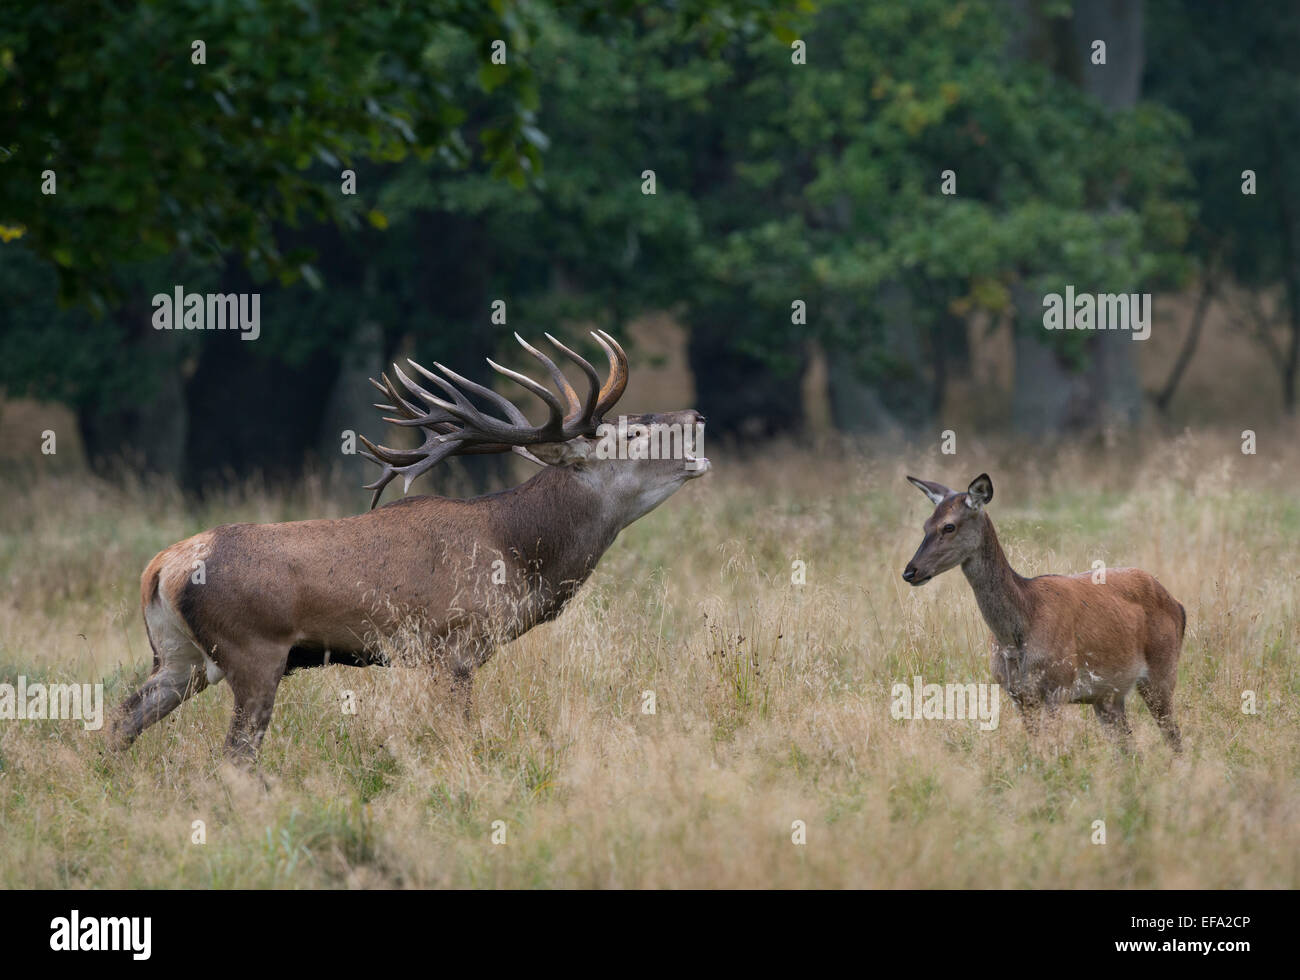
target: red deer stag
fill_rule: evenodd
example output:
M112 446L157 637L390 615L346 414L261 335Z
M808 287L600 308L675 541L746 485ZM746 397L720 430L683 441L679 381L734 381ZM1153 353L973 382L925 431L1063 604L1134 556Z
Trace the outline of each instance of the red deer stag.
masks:
M343 519L220 526L170 546L152 559L141 578L143 615L154 656L152 674L120 707L111 732L113 744L124 747L190 696L226 678L234 696L234 714L226 741L226 753L244 762L253 760L268 725L279 680L293 669L339 663L361 666L385 662L378 648L417 616L468 707L472 670L489 659L497 646L558 615L621 531L710 467L707 458L690 455L703 433L703 417L694 410L626 417L618 423L624 452L603 451L614 425L603 420L622 395L628 379L627 357L612 336L592 334L608 356L611 371L603 385L589 361L548 335L552 344L588 378L589 390L583 399L550 357L516 337L549 374L564 402L543 384L489 361L491 367L538 397L548 407L548 419L536 427L505 397L438 364L442 378L410 361L411 367L443 394L435 395L394 366L401 388L386 376L374 385L386 394L391 423L424 429L423 445L410 450L380 447L363 438L367 458L382 467L368 513ZM399 476L408 490L411 481L451 454L515 452L544 467L529 480L509 490L465 500L426 496L404 498L374 510L385 487ZM678 437L678 452L657 452L645 442L666 431ZM467 393L496 408L500 416L479 409Z
M1124 743L1130 733L1125 713L1125 697L1135 684L1169 744L1179 752L1180 734L1172 712L1173 693L1186 620L1185 610L1149 573L1135 568L1108 569L1095 584L1092 573L1022 577L1009 565L985 508L994 494L989 475L981 473L964 492L955 492L940 484L907 477L936 507L924 525L924 538L901 577L912 586L921 586L942 572L961 565L992 635L992 669L995 678L1017 705L1031 734L1037 729L1039 710L1063 703L1091 703L1100 721Z

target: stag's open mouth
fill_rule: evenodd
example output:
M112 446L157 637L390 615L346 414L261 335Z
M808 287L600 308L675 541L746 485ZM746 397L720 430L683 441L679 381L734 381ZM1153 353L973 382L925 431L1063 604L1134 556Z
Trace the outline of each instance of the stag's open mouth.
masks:
M684 450L686 479L692 479L705 475L711 468L711 463L709 459L698 451L703 448L703 443L705 432L704 417L696 412L694 426L686 428Z

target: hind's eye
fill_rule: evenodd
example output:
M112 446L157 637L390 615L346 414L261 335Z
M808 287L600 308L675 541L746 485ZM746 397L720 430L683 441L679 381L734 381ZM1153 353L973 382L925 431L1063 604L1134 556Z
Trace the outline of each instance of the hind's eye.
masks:
M942 532L945 534L953 533L955 530L955 525L951 523L943 525Z

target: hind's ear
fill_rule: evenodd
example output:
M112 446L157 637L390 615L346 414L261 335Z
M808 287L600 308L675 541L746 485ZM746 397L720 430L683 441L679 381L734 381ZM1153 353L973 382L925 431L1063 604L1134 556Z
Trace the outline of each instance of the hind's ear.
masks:
M954 491L940 484L915 478L907 475L906 479L924 493L936 506Z
M977 510L990 502L993 496L993 485L987 473L983 473L972 481L967 492L967 504Z

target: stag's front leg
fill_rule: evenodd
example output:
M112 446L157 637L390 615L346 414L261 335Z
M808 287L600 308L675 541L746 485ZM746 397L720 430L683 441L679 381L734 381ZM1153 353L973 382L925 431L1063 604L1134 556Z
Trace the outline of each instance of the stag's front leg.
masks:
M273 705L277 690L286 669L289 647L262 642L250 642L241 646L237 654L227 655L224 667L234 698L234 712L225 744L225 752L232 762L245 767L252 767L272 716Z
M463 717L467 725L472 719L473 695L473 666L466 667L458 665L453 668L451 686L454 701L460 705Z
M483 638L471 638L467 637L451 649L447 657L447 662L451 672L451 690L455 701L460 704L464 720L469 723L473 716L473 679L476 669L484 664L493 654L496 648L495 643Z

